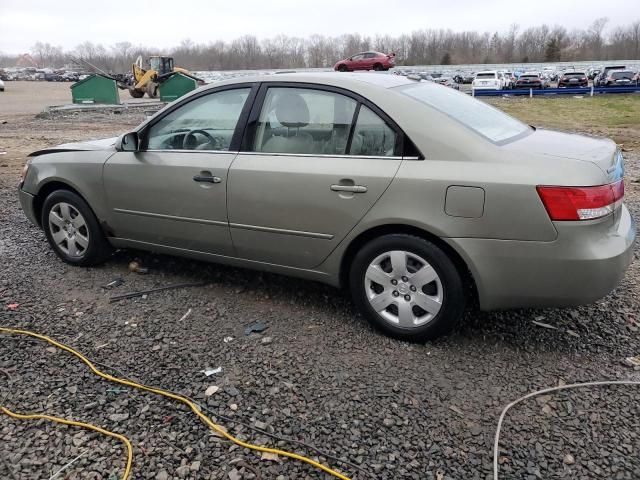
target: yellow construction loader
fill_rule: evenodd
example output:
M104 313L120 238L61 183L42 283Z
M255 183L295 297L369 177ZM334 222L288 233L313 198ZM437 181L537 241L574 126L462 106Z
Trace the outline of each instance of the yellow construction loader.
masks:
M132 66L133 80L133 85L118 85L122 88L128 89L132 97L137 98L143 97L145 93L151 98L156 98L158 95L158 85L175 73L179 72L189 74L188 70L178 67L174 67L174 62L173 57L163 56L153 56L149 57L149 64L150 68L145 70L143 67L143 61L140 55Z

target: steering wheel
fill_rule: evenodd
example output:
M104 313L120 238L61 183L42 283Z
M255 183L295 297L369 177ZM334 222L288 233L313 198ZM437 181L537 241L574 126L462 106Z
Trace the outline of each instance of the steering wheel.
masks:
M198 146L195 134L201 134L207 138L208 143L211 143L214 148L215 149L219 147L221 142L219 138L213 137L210 133L205 130L201 129L190 130L185 136L184 135L182 148L186 150L193 150Z

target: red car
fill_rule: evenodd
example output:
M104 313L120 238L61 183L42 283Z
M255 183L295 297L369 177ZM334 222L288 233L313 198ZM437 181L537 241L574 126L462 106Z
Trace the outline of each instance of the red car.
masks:
M386 54L378 52L362 52L340 61L335 64L334 70L342 72L360 70L367 70L386 71L395 66L395 53Z

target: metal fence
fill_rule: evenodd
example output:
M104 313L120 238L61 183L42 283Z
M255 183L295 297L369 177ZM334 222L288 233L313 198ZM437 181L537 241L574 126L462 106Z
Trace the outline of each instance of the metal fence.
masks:
M531 97L536 96L571 95L577 95L590 96L606 94L636 93L640 92L640 86L622 87L592 87L560 88L532 89L514 89L492 90L484 90L472 89L470 93L474 96L527 96Z

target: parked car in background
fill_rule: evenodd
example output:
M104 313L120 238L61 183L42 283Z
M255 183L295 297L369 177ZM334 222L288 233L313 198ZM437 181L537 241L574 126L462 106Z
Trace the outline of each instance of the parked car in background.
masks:
M3 80L0 80L0 92L4 92L5 88L5 85Z
M547 88L548 84L547 80L540 75L539 73L535 72L526 72L521 74L516 82L516 89L543 89Z
M460 89L459 85L452 77L443 76L432 80L438 84L442 85L458 90Z
M558 80L558 88L571 87L589 87L589 81L586 72L570 71L572 72L564 72Z
M45 73L44 76L44 80L51 82L60 82L64 81L64 80L63 76L55 73Z
M506 72L503 72L505 84L505 88L510 89L515 87L516 79L514 73L509 71L504 71Z
M31 153L17 192L28 219L43 229L52 250L67 264L85 267L107 261L113 248L135 248L291 275L348 288L356 306L370 323L390 336L420 342L449 332L463 315L469 298L476 298L481 309L562 306L590 303L609 293L619 283L633 257L635 223L624 204L623 157L614 141L533 128L481 101L451 89L400 76L323 73L296 73L247 77L217 82L179 98L122 137L62 145Z
M342 72L361 70L368 70L385 71L395 67L395 53L385 54L384 53L369 51L371 52L362 52L340 61L335 64L334 70Z
M462 81L459 83L468 84L472 84L472 83L475 78L476 73L474 72L467 72L462 75Z
M475 90L500 90L504 88L504 77L496 71L482 71L477 73L472 83L472 88Z
M601 73L601 69L597 68L590 68L588 71L588 77L591 81L592 80Z
M80 75L78 73L74 72L65 72L62 76L64 81L75 82L79 81L79 79Z
M610 65L602 68L600 73L595 77L593 81L593 85L597 87L604 86L605 80L609 75L609 72L613 70L625 70L627 69L626 65Z
M606 87L634 86L635 86L637 81L636 72L629 70L610 70L605 78L601 82L601 86Z

